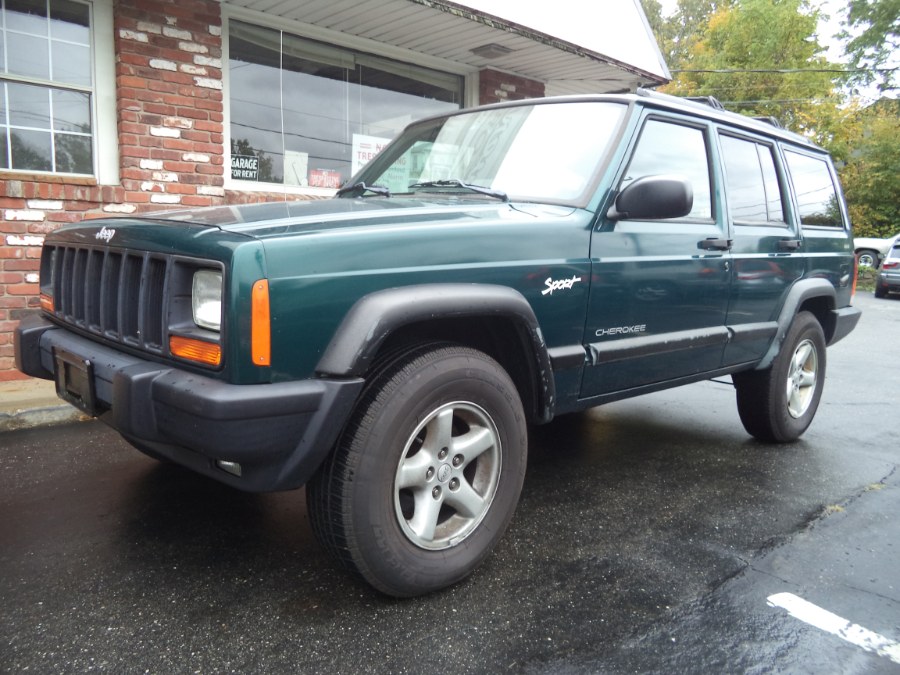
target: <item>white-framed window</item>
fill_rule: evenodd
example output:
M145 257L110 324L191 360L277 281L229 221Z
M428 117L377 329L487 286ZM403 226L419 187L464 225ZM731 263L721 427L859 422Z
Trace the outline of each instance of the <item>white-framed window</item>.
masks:
M0 0L0 170L41 174L61 174L116 179L114 98L106 94L104 105L98 105L98 93L114 87L111 6L109 0L86 2L79 0ZM98 126L108 127L112 120L112 157L98 158ZM106 29L98 50L98 24ZM105 57L105 64L98 69L98 51ZM102 76L103 86L97 86Z
M227 100L230 160L228 183L238 189L273 189L328 194L359 170L371 157L413 120L463 107L466 79L460 74L445 72L297 35L280 28L259 25L241 19L229 18L227 24Z

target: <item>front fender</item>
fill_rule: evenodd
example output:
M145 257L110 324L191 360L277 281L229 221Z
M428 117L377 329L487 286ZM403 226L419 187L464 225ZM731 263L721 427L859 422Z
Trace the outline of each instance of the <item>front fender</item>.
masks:
M534 372L540 399L537 412L538 419L550 419L555 401L555 388L551 362L538 321L529 303L520 292L505 286L482 284L427 284L377 291L358 300L342 321L316 367L317 375L331 377L361 377L367 372L384 341L393 333L403 327L432 320L477 317L500 318L509 320L530 347L534 360Z

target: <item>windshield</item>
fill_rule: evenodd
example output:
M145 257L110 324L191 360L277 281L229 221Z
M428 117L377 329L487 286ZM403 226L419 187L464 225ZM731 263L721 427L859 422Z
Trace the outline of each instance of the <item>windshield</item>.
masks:
M491 190L514 199L529 201L576 202L589 187L624 115L626 105L612 102L565 102L490 109L433 120L411 127L351 181L387 188L392 195L428 192L452 192L456 194L485 195L472 187Z

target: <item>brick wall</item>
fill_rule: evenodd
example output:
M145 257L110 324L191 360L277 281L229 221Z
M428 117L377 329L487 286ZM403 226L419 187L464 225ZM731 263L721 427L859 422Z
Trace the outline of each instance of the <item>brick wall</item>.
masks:
M479 102L483 104L543 97L545 93L545 85L541 82L486 68L479 73Z

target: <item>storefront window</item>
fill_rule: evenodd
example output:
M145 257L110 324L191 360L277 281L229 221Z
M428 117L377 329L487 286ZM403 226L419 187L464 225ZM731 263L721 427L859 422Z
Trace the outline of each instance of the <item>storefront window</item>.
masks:
M91 32L90 6L67 0L4 0L0 14L0 169L37 172L93 174Z
M370 159L412 120L462 107L462 77L309 41L281 31L232 20L229 24L229 87L232 179L313 188L337 188Z

